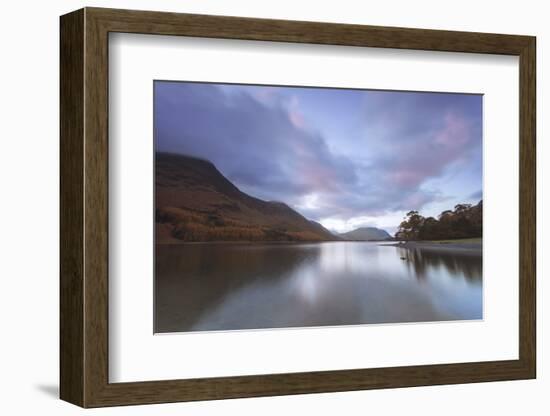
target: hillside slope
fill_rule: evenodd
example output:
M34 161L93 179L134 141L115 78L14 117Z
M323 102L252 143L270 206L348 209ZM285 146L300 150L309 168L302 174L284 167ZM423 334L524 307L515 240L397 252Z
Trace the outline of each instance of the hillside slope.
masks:
M382 240L391 239L391 235L384 230L373 227L362 227L349 232L340 234L343 239L357 241L377 241Z
M189 241L323 241L338 239L319 224L305 218L284 203L263 201L243 193L217 170L211 162L187 156L164 153L157 153L155 169L155 200L156 242L161 243Z

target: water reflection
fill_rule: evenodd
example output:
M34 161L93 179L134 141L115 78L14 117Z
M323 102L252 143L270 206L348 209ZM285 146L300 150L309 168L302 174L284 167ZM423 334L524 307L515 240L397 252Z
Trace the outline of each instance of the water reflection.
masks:
M405 249L364 242L336 242L316 244L206 244L160 245L156 247L155 318L156 332L244 329L432 321L463 319L480 319L482 314L481 257L449 252L445 253Z
M482 263L480 255L476 252L471 252L463 250L447 251L441 251L431 248L397 248L400 258L406 261L406 265L414 270L416 277L421 280L427 278L436 269L442 268L448 271L451 276L462 277L474 281L481 281L482 271Z

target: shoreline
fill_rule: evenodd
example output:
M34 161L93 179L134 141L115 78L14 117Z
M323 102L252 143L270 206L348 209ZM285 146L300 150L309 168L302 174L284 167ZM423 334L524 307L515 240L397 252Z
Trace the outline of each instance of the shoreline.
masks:
M263 241L257 240L247 240L237 241L233 240L223 241L185 241L165 241L155 242L155 245L189 245L212 244L227 244L231 245L248 244L246 245L255 244L271 244L275 245L286 244L321 244L338 242L369 243L385 243L383 242L391 243L391 241L379 240L313 240L309 241L305 240L301 241L273 241L267 240Z
M465 254L482 255L482 242L443 242L421 241L409 241L405 242L401 242L390 244L384 244L388 246L407 249L415 249L442 252L449 252Z
M482 256L482 242L459 242L413 241L396 241L372 240L368 241L340 240L325 240L323 241L168 241L156 242L154 246L172 246L195 245L272 245L299 245L322 244L338 242L345 243L366 243L375 244L379 246L392 247L413 250L419 250L435 252L442 252L460 254L477 255Z
M221 241L176 241L172 242L172 241L167 242L163 241L159 242L155 242L155 245L201 245L207 244L234 245L270 244L274 245L291 244L319 244L336 242L340 242L340 240L306 241L267 241L245 240L239 241L231 240L225 241L219 240Z

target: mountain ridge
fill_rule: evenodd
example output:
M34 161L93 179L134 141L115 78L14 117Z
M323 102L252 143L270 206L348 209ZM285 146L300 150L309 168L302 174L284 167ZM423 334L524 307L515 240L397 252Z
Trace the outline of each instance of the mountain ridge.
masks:
M360 227L348 232L339 234L343 239L354 241L378 241L392 239L391 235L386 231L382 229L374 227Z
M156 243L165 243L216 241L333 241L339 239L319 224L304 217L283 202L262 200L244 193L220 172L212 162L191 156L160 152L155 154L155 209Z

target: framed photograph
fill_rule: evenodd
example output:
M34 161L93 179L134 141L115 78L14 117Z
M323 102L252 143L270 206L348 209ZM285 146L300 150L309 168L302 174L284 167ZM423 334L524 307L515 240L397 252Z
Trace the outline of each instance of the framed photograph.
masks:
M92 407L524 379L536 377L535 290L535 37L91 8L61 16L61 399L85 407Z

